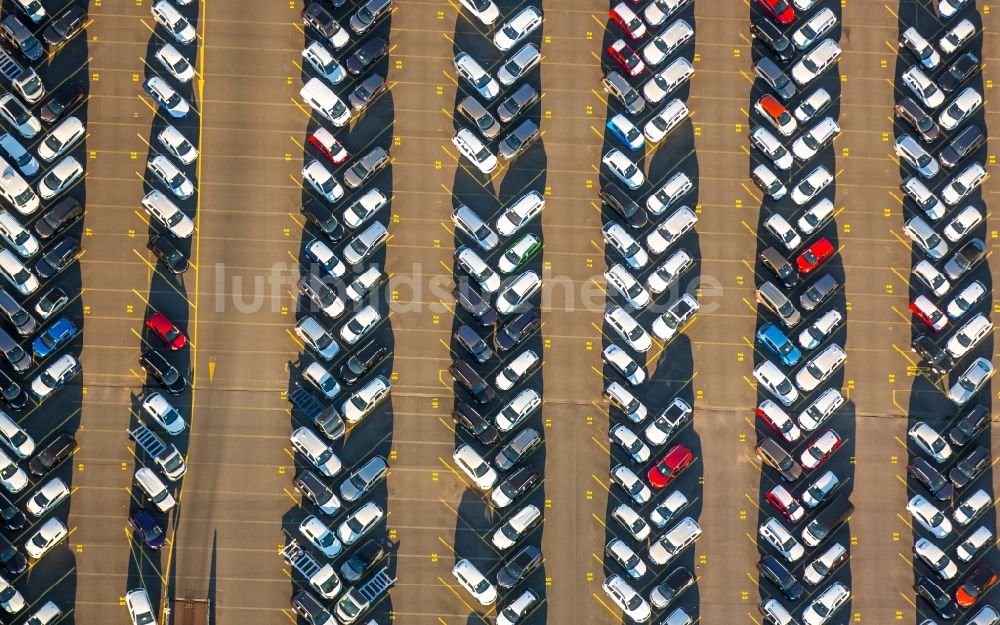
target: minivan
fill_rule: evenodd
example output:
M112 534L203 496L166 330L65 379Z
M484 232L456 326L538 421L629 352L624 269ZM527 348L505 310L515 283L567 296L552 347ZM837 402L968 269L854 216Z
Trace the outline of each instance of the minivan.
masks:
M350 240L342 252L344 260L348 263L354 265L361 263L374 253L381 245L385 243L388 237L388 232L385 226L379 222L373 222L363 231Z
M780 601L774 598L770 598L763 601L758 607L759 611L766 617L764 621L775 625L799 625L790 612L782 605Z
M510 122L532 105L538 100L539 96L538 92L530 84L523 84L497 106L497 115L501 123L505 124ZM495 134L488 135L484 129L483 133L493 139L499 131L498 127Z
M320 2L312 2L307 4L301 13L303 24L313 29L327 40L337 51L350 43L350 36L339 24L328 10Z
M648 197L646 201L646 207L649 212L655 216L661 215L667 209L679 200L693 188L693 184L690 178L685 173L681 172L674 175L655 192Z
M473 356L481 363L485 363L493 356L493 352L482 337L472 327L462 324L453 334L453 339Z
M847 495L840 495L834 499L816 515L802 531L801 535L804 542L811 547L817 546L827 537L850 517L854 510L854 506L849 500Z
M32 33L16 16L8 15L0 24L0 37L18 51L30 62L37 61L44 54L44 48L38 40Z
M475 98L475 96L469 95L457 104L457 111L462 114L473 123L479 132L485 137L489 139L494 139L500 134L501 127L492 113Z
M302 589L292 596L290 603L295 612L312 625L326 625L335 623L333 617L320 601L307 590Z
M494 347L499 353L511 350L536 331L541 326L541 318L535 310L529 310L519 314L499 329L494 335Z
M26 310L8 293L4 290L0 288L0 312L17 330L21 336L28 336L34 333L37 329L38 325L34 317Z
M624 104L628 113L635 114L641 113L645 107L645 101L623 76L616 71L610 71L602 80L603 89Z
M152 470L146 467L142 467L135 472L134 477L135 483L151 502L162 512L167 512L173 508L176 502L163 482Z
M335 127L344 127L351 118L351 111L341 99L325 84L318 78L313 77L300 90L300 95L312 109L332 123ZM312 3L308 6L317 6L317 3Z
M785 295L782 290L771 282L767 281L762 284L756 291L756 300L778 316L782 323L789 328L793 327L801 321L801 314L790 300Z
M685 83L694 74L694 68L686 58L681 57L674 61L652 79L645 83L642 88L643 97L651 104L659 104L665 97Z

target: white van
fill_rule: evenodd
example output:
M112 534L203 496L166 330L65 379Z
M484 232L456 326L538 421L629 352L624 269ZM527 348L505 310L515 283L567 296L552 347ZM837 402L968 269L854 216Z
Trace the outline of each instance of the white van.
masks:
M312 109L338 127L343 127L349 122L351 115L350 108L325 84L318 78L311 78L300 90L300 96L310 105Z
M175 506L176 502L163 482L151 469L144 467L137 470L134 476L134 481L144 493L151 502L162 512L167 512Z

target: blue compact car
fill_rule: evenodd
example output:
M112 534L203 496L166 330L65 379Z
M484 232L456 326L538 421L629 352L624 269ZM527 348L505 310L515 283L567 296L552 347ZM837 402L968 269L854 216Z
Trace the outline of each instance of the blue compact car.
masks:
M644 135L634 124L623 115L617 114L607 122L606 126L608 130L631 150L634 151L641 149L644 145Z
M784 365L789 366L793 366L801 360L802 354L798 347L788 338L780 328L773 324L767 323L759 328L756 334L756 338L762 344L771 352L778 356Z
M54 323L45 330L33 341L32 346L33 351L36 358L40 359L45 357L52 353L62 345L68 342L77 332L77 328L67 317L61 317Z

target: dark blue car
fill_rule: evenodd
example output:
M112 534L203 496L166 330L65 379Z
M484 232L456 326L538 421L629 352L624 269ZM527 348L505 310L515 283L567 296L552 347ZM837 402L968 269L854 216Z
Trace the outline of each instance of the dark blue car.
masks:
M802 356L801 352L789 338L784 333L784 332L774 324L768 323L759 328L756 334L757 340L771 352L778 356L786 366L793 366L799 362Z
M62 345L68 342L78 331L76 326L66 317L61 317L54 323L41 333L32 343L32 348L35 356L40 359L45 357L52 353Z
M141 540L148 547L152 549L160 549L165 543L165 534L152 515L146 509L140 509L132 514L129 519L129 525L135 536Z

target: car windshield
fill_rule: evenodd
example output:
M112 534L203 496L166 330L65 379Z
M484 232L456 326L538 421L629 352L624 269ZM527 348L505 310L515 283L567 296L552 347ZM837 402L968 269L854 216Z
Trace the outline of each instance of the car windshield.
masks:
M163 464L163 468L166 472L171 473L180 469L184 465L182 456L178 453L170 456L168 461Z
M493 116L487 112L487 113L478 118L477 122L478 126L481 130L485 131L492 127L497 123Z
M825 619L829 614L829 608L821 601L816 601L812 606L813 610L821 617Z
M165 371L163 372L162 377L164 383L169 385L177 381L179 377L178 371L174 367L170 367Z
M170 27L171 31L177 34L181 33L189 24L182 18L174 22Z
M179 105L181 101L181 98L177 92L172 92L164 98L166 105L170 107L175 107Z
M360 10L356 14L357 18L361 23L366 25L372 23L374 19L374 16L367 6L362 6Z
M184 73L191 67L184 57L180 57L171 65L177 73Z

